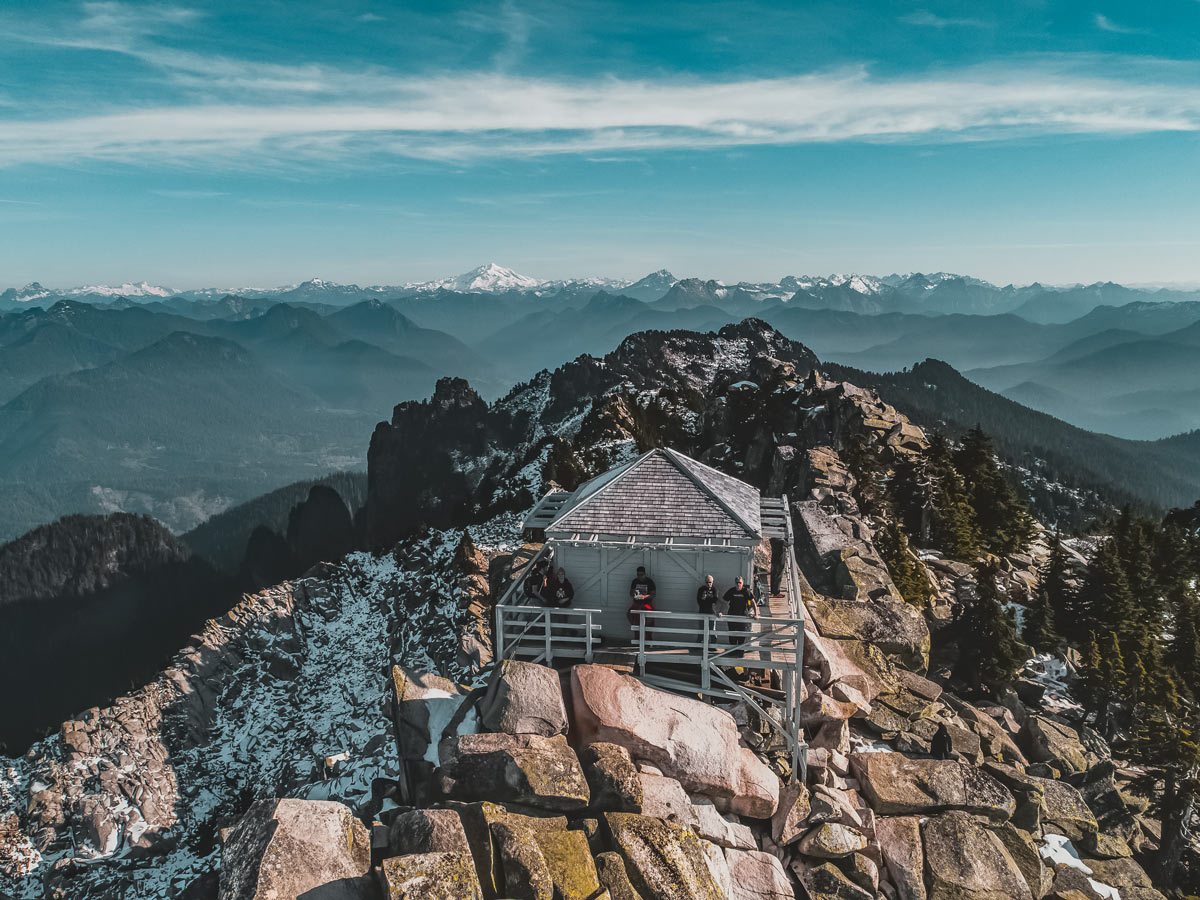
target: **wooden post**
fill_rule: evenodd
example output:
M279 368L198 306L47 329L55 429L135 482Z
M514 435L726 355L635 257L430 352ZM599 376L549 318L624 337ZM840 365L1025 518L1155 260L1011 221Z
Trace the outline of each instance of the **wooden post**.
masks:
M543 620L544 628L544 646L548 665L553 663L553 648L551 632L550 610L547 608L542 611L541 616Z
M504 606L496 606L497 626L497 659L501 660L505 658Z
M593 660L593 632L592 613L590 609L585 612L586 643L585 646L585 661L590 664Z
M646 656L645 652L646 626L645 611L637 611L638 623L638 666L641 676L644 677L646 673Z
M703 619L703 625L701 683L701 687L706 691L710 689L711 685L711 677L709 669L710 616L704 614Z

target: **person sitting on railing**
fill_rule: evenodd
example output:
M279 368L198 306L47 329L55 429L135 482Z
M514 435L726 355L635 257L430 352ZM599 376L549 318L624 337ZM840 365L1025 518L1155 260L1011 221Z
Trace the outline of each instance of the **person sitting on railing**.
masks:
M548 561L540 558L531 568L524 582L524 593L527 604L532 605L546 605L545 594L547 579Z
M656 595L656 585L653 579L647 576L645 566L639 566L636 571L636 575L631 583L630 592L631 604L628 616L630 624L635 627L640 624L636 611L640 610L649 611L654 610L654 602ZM644 623L647 628L653 624L651 619L645 619Z
M573 586L566 576L565 569L560 567L549 580L543 590L543 600L545 605L560 608L571 607L574 595Z
M739 576L736 580L735 586L725 591L724 600L728 607L728 615L735 617L743 617L758 618L758 607L752 591L746 586L743 578ZM743 621L731 621L726 623L729 630L731 643L742 646L748 638L749 622ZM731 656L741 657L745 652L741 649L732 651Z

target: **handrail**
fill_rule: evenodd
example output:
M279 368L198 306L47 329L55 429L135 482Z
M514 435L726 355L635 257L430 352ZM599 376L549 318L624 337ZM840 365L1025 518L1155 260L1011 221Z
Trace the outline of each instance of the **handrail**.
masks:
M556 651L556 644L560 646L559 655L563 655L562 645L583 645L584 659L589 663L593 659L596 635L601 626L593 620L602 610L595 608L565 607L542 607L522 605L500 605L496 607L498 654L501 659L514 654L524 646L528 649L528 640L541 641L543 648L534 661L553 661ZM510 639L505 637L505 623L506 619L517 619L526 624L519 635ZM554 633L555 626L561 629L582 629L582 635ZM555 622L555 618L568 620Z
M496 604L497 607L508 604L508 600L517 589L524 584L525 579L539 560L548 553L551 547L550 543L543 543L537 552L528 562L517 577L512 580L499 599Z

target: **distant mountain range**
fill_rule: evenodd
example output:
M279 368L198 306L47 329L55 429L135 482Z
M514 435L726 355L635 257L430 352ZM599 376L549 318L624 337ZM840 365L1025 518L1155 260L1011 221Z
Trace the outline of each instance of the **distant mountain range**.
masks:
M147 512L182 532L212 515L289 483L362 466L358 449L398 402L428 396L439 376L464 376L487 399L502 396L516 383L584 354L601 355L632 333L685 328L705 333L753 315L810 348L824 361L874 373L902 372L926 360L940 360L993 392L1079 427L1128 439L1155 440L1200 429L1200 294L1102 284L1064 288L999 286L953 274L790 276L777 282L731 284L655 271L637 281L586 279L539 281L494 264L452 278L394 287L344 285L318 280L272 290L174 292L145 283L52 291L35 284L0 294L0 541L66 513Z
M702 302L702 296L731 296L748 301L777 300L784 304L811 309L832 309L869 314L900 312L924 314L1014 314L1037 323L1067 322L1101 305L1118 306L1141 300L1171 301L1200 299L1200 291L1124 287L1110 282L1068 286L997 286L977 278L942 272L879 276L856 274L821 276L788 275L776 282L726 284L712 279L678 278L664 268L635 281L601 277L543 281L491 262L459 275L430 281L362 287L315 278L298 284L274 288L204 288L181 291L144 282L49 289L36 282L0 293L0 310L38 305L47 307L64 297L97 302L125 299L143 303L165 300L216 301L231 295L245 299L270 299L277 302L349 305L371 298L389 299L440 292L531 295L549 297L615 291L645 302L661 301L686 305ZM675 298L668 297L679 286Z

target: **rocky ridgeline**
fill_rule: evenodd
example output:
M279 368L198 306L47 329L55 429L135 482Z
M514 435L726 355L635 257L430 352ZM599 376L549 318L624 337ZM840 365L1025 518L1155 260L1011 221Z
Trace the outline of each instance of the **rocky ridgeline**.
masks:
M444 380L431 402L401 405L372 441L368 527L383 556L356 555L247 600L216 622L152 686L65 725L62 733L0 768L0 889L16 896L166 898L557 897L893 900L1150 900L1159 896L1134 857L1154 847L1158 829L1103 742L1078 720L1061 663L1045 659L1001 702L973 700L942 671L929 671L930 637L974 586L971 568L926 552L918 559L936 591L924 610L903 602L874 545L876 523L858 509L844 452L864 437L894 463L925 445L923 432L870 392L819 377L811 352L750 319L712 336L654 332L633 336L603 359L582 358L488 406L462 381ZM583 665L565 673L511 662L490 671L489 615L525 510L551 480L578 480L655 443L668 443L791 500L807 611L803 722L810 746L804 785L771 757L758 758L758 721L742 706L725 709L652 690L613 668ZM1019 611L1047 548L1039 540L1029 554L1000 560L1009 601ZM421 524L447 529L404 537Z
M486 556L455 532L406 541L393 555L352 554L336 565L321 565L301 579L247 597L222 618L212 620L150 685L64 723L59 733L34 745L24 757L0 761L0 893L22 898L202 898L215 896L220 829L235 823L254 799L276 796L338 800L368 817L374 802L373 784L399 775L386 698L389 666L397 660L462 674L487 658L476 638L479 592L486 592Z

